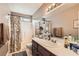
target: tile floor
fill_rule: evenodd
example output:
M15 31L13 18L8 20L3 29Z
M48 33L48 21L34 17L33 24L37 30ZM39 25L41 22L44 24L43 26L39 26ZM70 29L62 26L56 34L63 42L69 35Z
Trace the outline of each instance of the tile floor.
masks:
M32 50L26 47L26 49L24 50L11 53L9 53L5 56L11 56L17 53L19 53L25 51L26 51L27 55L28 56L32 56ZM18 55L21 56L21 55L22 54ZM24 56L25 56L25 55L24 54Z

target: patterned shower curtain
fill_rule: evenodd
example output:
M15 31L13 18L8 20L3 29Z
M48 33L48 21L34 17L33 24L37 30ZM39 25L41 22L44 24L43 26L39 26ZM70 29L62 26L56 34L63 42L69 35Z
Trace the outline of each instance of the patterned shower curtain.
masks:
M10 21L11 25L11 33L10 46L10 53L17 51L19 51L21 48L21 43L20 30L20 17L15 15L11 15L11 23Z

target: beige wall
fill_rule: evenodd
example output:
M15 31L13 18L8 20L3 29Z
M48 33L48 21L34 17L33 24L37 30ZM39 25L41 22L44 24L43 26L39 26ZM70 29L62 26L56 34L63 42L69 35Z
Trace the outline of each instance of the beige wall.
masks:
M79 12L75 9L76 7L76 6L72 8L70 8L56 15L51 17L50 19L52 20L53 27L63 27L64 31L64 33L65 35L72 34L74 35L77 34L77 30L73 28L73 20L76 20L78 15L77 12Z
M8 32L9 34L8 30L9 32L8 27L8 19L6 17L9 13L10 12L8 7L7 4L0 4L0 23L4 23L4 42L6 42L8 40L9 36ZM5 45L3 45L0 49L0 55L6 55L6 54L8 50L7 51L8 48L6 43Z
M78 16L78 12L79 6L77 5L75 6L74 6L65 10L64 10L61 12L57 14L54 14L47 18L50 19L52 22L52 28L55 27L63 27L64 31L64 35L66 35L67 33L67 35L71 33L71 34L75 35L78 34L77 31L77 29L73 29L73 21L75 18L76 20ZM45 14L46 8L49 7L47 6L51 4L43 4L40 8L33 16L36 18L42 18Z

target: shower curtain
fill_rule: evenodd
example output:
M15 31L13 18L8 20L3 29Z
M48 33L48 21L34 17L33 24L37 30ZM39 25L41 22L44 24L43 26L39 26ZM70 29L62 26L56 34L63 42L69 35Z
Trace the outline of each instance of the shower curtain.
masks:
M15 15L11 15L11 33L10 46L10 51L11 53L17 51L19 51L21 47L21 43L20 30L20 17Z

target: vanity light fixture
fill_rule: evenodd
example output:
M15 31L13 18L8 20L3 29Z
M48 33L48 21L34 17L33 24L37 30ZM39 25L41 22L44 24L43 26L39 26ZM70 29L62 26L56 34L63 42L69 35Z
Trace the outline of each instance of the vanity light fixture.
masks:
M47 8L47 12L51 11L52 10L62 4L60 3L53 3Z

